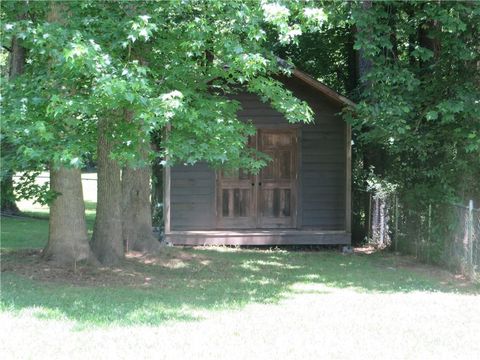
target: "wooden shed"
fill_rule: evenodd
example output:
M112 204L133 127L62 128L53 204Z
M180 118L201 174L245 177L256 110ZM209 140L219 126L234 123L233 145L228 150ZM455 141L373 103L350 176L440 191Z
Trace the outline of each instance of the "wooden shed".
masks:
M306 101L315 113L315 124L289 124L283 115L253 94L241 93L234 97L241 102L242 109L238 114L241 119L251 120L257 129L257 135L250 144L274 159L256 176L239 171L216 171L205 164L197 164L193 166L174 166L165 170L164 190L165 240L175 245L288 245L351 244L351 130L338 113L344 108L354 104L325 85L299 70L294 70L291 77L281 80L298 98Z

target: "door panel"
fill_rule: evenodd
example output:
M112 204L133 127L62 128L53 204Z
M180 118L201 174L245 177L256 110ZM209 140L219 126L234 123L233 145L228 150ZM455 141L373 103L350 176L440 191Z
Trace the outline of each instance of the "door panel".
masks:
M292 130L267 130L259 129L257 137L250 138L249 145L270 156L272 160L261 170L260 174L255 176L239 169L222 170L217 173L217 227L225 229L230 228L290 228L295 227L296 213L296 132Z
M276 179L275 178L275 160L271 161L261 170L262 176L263 179L272 180ZM267 151L262 151L272 159L276 158L275 157L275 152L266 150Z
M222 217L247 217L250 211L249 210L251 206L252 198L250 189L243 189L238 187L231 189L222 189Z
M292 172L293 154L291 150L281 150L277 152L278 160L277 159L278 166L278 180L286 180L288 181L293 178L294 174L292 174Z
M255 179L254 175L250 174L244 170L240 169L225 169L217 173L217 228L231 229L240 228L256 228L256 198ZM256 137L249 138L249 146L256 146Z
M267 228L287 228L295 226L295 215L296 163L296 135L294 131L288 130L281 131L277 130L259 130L259 150L269 155L272 159L268 166L263 169L260 173L258 185L259 200L258 227Z
M264 188L261 192L263 206L263 210L262 217L287 218L291 216L291 189L279 189L281 188L266 189Z
M254 206L255 200L254 195L253 176L241 179L242 176L238 176L234 179L231 177L223 177L220 171L218 182L219 191L217 191L217 216L218 222L217 224L219 228L248 228L255 227L255 212Z

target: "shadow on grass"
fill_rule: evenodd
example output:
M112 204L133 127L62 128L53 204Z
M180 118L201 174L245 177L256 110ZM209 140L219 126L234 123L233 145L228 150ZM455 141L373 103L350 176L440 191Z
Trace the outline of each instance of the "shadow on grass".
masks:
M343 256L337 252L301 252L249 250L231 251L168 248L157 258L128 259L115 270L118 276L142 278L143 283L139 285L116 284L108 281L103 284L84 286L55 282L35 281L8 271L2 274L2 309L15 312L33 308L37 317L74 320L80 326L130 325L135 324L157 325L169 321L190 321L202 319L206 311L239 309L251 303L277 303L283 299L300 294L318 294L323 297L339 289L352 288L359 292L376 293L407 293L416 291L478 293L478 288L456 288L456 284L443 283L439 279L395 266L395 257L380 254Z

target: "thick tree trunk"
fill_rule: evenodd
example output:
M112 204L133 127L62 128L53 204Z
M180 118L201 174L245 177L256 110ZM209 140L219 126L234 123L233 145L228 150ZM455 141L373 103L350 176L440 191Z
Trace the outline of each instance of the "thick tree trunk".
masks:
M92 241L92 248L94 253L100 262L107 265L114 264L124 257L124 250L122 234L122 225L121 202L122 190L121 185L120 168L117 162L110 157L113 146L112 139L108 137L109 131L109 125L111 120L103 118L99 120L98 133L97 155L98 159L97 166L97 198L96 217Z
M21 45L20 40L14 37L12 40L10 57L9 66L9 80L13 80L17 76L23 73L26 57L26 49Z
M152 252L159 249L159 241L153 236L150 194L150 188L151 170L150 166L139 168L135 168L127 167L123 169L122 176L122 205L123 227L123 234L124 244L127 250L144 251Z
M357 53L354 48L355 38L355 29L352 25L349 30L348 39L345 43L347 57L348 71L348 79L346 83L346 90L348 94L352 100L357 101L359 96L354 92L357 88L359 79L358 73L357 58Z
M14 171L9 169L7 172L5 168L0 181L1 212L5 213L15 214L20 212L14 200L13 179ZM14 37L12 40L9 64L9 79L10 81L14 79L19 75L23 73L26 56L26 49L21 46L20 40ZM3 140L1 147L1 155L4 160L8 156L15 151L14 150L7 140ZM2 160L2 168L6 165Z
M92 255L89 245L85 215L85 206L84 204L80 170L61 167L58 169L51 169L50 174L50 185L51 189L59 194L50 207L49 230L49 240L43 252L44 258L62 264L73 264L79 261L86 260L92 260Z
M75 169L62 167L56 169L53 165L50 172L51 189L59 194L50 207L49 228L49 239L46 247L43 252L44 258L60 263L67 264L75 263L82 260L89 260L95 261L89 246L85 216L85 209L81 179L81 173L79 169ZM50 3L50 11L47 18L51 22L61 22L62 5L58 3Z
M440 41L431 36L430 32L439 26L438 22L431 20L429 20L419 26L418 33L419 41L419 45L432 51L434 56L431 60L421 65L422 66L428 65L436 61L440 56L440 52L441 48L440 45Z
M359 78L358 81L361 86L361 90L363 90L371 85L362 78L371 70L372 64L370 60L365 57L364 50L360 49L357 53L356 62L356 66L357 70L356 73ZM365 12L367 12L371 9L372 5L372 0L362 0L362 7ZM357 27L357 33L364 32L368 33L372 31L370 29L361 28Z
M152 219L153 225L158 227L163 228L163 167L160 162L160 158L155 158L152 164L152 197L151 201L152 205ZM162 141L162 132L153 132L151 138L151 146L155 152L159 153L160 149L160 145Z
M152 166L152 211L153 225L156 226L163 227L163 167L157 159Z

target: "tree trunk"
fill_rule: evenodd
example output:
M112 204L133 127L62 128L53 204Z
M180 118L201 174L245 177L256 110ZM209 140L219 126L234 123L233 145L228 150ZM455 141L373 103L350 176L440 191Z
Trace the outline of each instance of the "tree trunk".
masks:
M419 41L419 45L430 50L433 52L433 58L425 63L420 65L423 66L428 65L434 62L439 59L440 53L440 49L441 49L439 40L431 36L430 32L439 26L438 21L429 20L419 25L418 33Z
M9 80L13 80L17 76L23 73L26 57L26 49L21 45L20 40L15 37L12 40L10 57L9 66Z
M103 118L99 120L98 131L97 155L98 159L97 168L97 174L98 178L97 187L97 198L96 217L92 241L92 248L94 253L100 262L107 265L117 263L124 255L124 250L122 234L121 198L122 194L120 168L117 162L110 157L113 146L112 139L108 137L111 120Z
M50 170L51 189L59 194L50 207L49 226L49 240L43 252L44 258L53 261L64 264L74 264L78 261L84 260L95 261L89 246L85 216L85 209L81 179L81 172L79 169L60 167L55 169L55 163ZM50 11L47 18L51 22L59 22L61 19L62 5L57 3L50 3Z
M363 79L366 75L371 69L372 65L371 61L365 57L364 51L365 50L361 49L357 52L356 65L357 70L356 73L359 77L358 81L361 86L361 90L369 87L369 83ZM372 0L362 0L362 7L363 11L368 12L372 7ZM370 29L362 28L357 27L357 33L363 32L369 33L373 30Z
M345 43L346 52L347 56L348 72L348 78L346 84L346 89L347 93L353 101L358 101L358 94L356 94L356 90L358 85L359 78L358 74L357 59L357 53L354 48L355 40L355 29L353 26L348 29L348 39Z
M152 212L153 224L154 226L163 227L163 166L162 166L157 159L152 166Z
M59 169L50 169L50 185L51 189L59 194L50 207L49 228L49 237L48 242L43 252L43 257L49 260L62 264L73 264L79 261L86 260L92 260L92 255L89 245L85 215L85 209L81 179L81 173L79 169L72 169L61 167Z
M123 227L123 236L124 244L127 250L144 251L152 252L159 249L159 242L153 235L150 195L150 189L151 169L149 165L145 167L137 168L127 167L123 169L122 176L122 205Z
M13 187L13 179L14 171L11 169L5 169L5 162L2 160L2 167L4 167L4 171L1 177L0 184L1 207L0 208L2 213L7 213L14 214L20 212L15 202ZM23 73L26 56L26 49L21 46L20 40L14 37L11 44L11 49L9 63L9 81L13 80L19 75ZM9 154L14 153L15 149L7 141L3 140L1 147L1 155L4 160ZM23 14L22 16L19 18L23 18Z
M152 194L151 198L152 208L152 219L153 225L158 227L163 228L163 167L160 162L160 160L157 156L152 163ZM151 138L151 146L155 152L159 153L160 149L160 145L162 141L162 132L158 131L152 133Z

